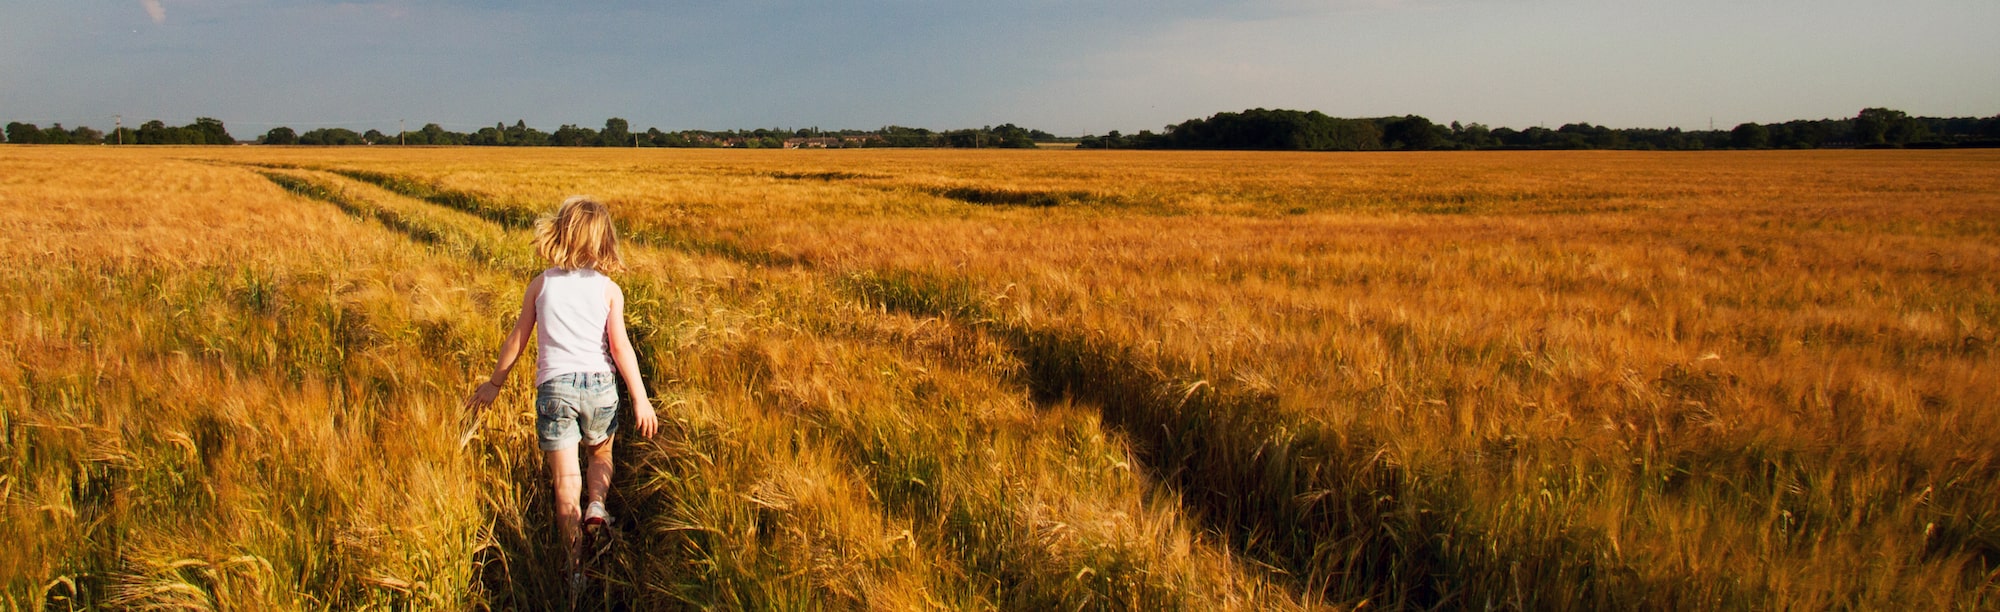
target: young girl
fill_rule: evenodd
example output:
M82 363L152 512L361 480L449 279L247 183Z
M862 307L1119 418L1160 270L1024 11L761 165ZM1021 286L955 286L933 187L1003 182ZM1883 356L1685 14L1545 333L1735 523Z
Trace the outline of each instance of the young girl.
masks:
M623 271L613 222L606 206L584 195L565 199L555 216L540 218L534 227L535 252L553 265L532 280L526 289L517 323L500 348L499 360L489 380L478 386L468 403L476 412L493 402L532 333L537 340L536 387L536 429L554 486L557 524L567 551L572 583L580 582L581 527L603 525L611 520L603 504L611 480L614 425L619 401L613 382L615 369L634 401L637 432L649 438L655 433L656 420L623 319L623 291L603 273ZM586 449L587 477L579 478L578 442ZM580 509L580 494L587 494L587 509Z

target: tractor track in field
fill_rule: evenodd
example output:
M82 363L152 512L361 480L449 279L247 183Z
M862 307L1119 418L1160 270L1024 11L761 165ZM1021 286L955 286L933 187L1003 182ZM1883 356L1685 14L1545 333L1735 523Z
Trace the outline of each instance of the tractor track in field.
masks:
M988 312L971 279L896 269L854 271L676 229L648 227L626 233L634 245L717 257L755 268L789 270L815 276L869 306L929 319L963 330L956 336L996 338L1022 367L1008 383L1024 390L1043 409L1075 403L1097 411L1104 426L1128 440L1142 467L1138 476L1173 498L1231 550L1275 571L1297 597L1363 594L1375 600L1427 607L1493 599L1497 593L1464 590L1434 578L1468 571L1505 576L1505 564L1532 558L1556 565L1558 574L1595 577L1578 585L1586 600L1619 601L1624 568L1604 564L1610 557L1590 538L1555 538L1528 544L1523 550L1484 556L1452 542L1488 539L1477 526L1457 522L1456 495L1422 495L1409 490L1420 477L1384 457L1391 452L1366 431L1338 431L1306 415L1286 414L1273 391L1248 388L1215 374L1172 366L1115 341L1070 331L1014 323ZM521 210L409 177L361 170L330 170L333 174L377 186L398 195L509 229L527 228L533 221ZM932 194L979 205L1056 206L1081 200L1086 194L972 194L992 201L976 202L948 193ZM772 176L774 180L843 182L872 179L864 176ZM420 230L401 230L418 242L437 240ZM374 217L394 229L400 219L377 212Z
M1450 574L1467 562L1448 542L1410 535L1447 532L1469 540L1482 536L1446 519L1459 511L1430 498L1419 508L1401 494L1411 476L1383 459L1387 451L1364 432L1336 432L1312 419L1282 413L1272 392L1244 388L1221 377L1164 365L1126 345L1065 330L1018 325L986 313L971 280L900 270L843 271L826 268L811 260L756 250L728 241L648 228L626 233L636 245L716 256L749 266L793 269L822 277L864 303L984 334L1002 341L1023 367L1015 383L1044 408L1071 401L1091 406L1105 425L1130 441L1150 486L1166 491L1234 551L1274 569L1299 597L1362 593L1376 599L1429 607L1491 595L1451 590L1429 577ZM331 169L333 174L372 184L394 193L509 228L525 228L533 222L526 215L468 193L393 174ZM1578 541L1550 541L1538 552L1587 575L1601 553ZM782 180L843 180L847 177L776 177ZM1592 583L1584 588L1605 589L1611 583Z
M1004 341L1025 369L1018 383L1044 408L1070 398L1095 407L1105 423L1132 441L1153 486L1163 487L1237 550L1292 575L1336 574L1384 575L1413 566L1428 568L1433 551L1399 549L1390 533L1415 527L1395 524L1378 491L1393 490L1400 475L1376 461L1380 450L1369 441L1329 435L1319 429L1286 420L1272 411L1275 398L1231 388L1229 383L1194 372L1166 372L1135 359L1131 349L1066 332L1011 325L983 313L969 282L902 271L846 273L821 268L817 262L749 249L730 242L672 235L656 230L627 232L633 242L655 248L684 249L751 265L800 269L825 277L866 303L989 334ZM491 212L501 207L469 193L430 185L418 179L370 171L332 170L334 174L367 182L404 196L457 210L503 226L526 227L523 215ZM1333 546L1345 547L1341 567L1312 567ZM1403 594L1418 601L1439 601L1449 596L1418 585ZM796 180L839 180L847 177L779 177ZM1324 589L1297 584L1301 594ZM1360 467L1356 470L1326 469L1328 465Z
M745 249L727 241L710 241L656 232L630 232L627 239L644 248L680 250L722 258L755 267L789 268L821 276L856 299L940 321L975 332L993 333L1013 344L1015 354L1027 367L1027 379L1017 381L1044 410L1066 396L1095 404L1105 423L1142 445L1139 455L1151 465L1136 473L1148 487L1169 491L1172 498L1203 501L1191 504L1199 518L1215 517L1216 500L1228 497L1229 492L1203 488L1189 494L1190 476L1206 474L1165 458L1189 455L1188 447L1156 439L1161 427L1145 425L1141 420L1166 417L1153 402L1150 411L1106 409L1132 403L1130 398L1089 393L1096 381L1063 379L1077 373L1051 361L1051 351L1037 349L1052 337L969 319L961 312L886 295L877 275L843 275L822 269L810 260ZM441 188L409 177L363 170L278 168L255 168L256 172L289 192L334 205L357 219L374 221L422 246L447 249L464 258L514 274L532 274L534 265L519 260L526 249L462 238L478 226L497 228L511 245L529 242L518 234L532 225L532 217L486 202L475 194ZM1215 388L1204 384L1192 388L1167 390L1178 397L1176 408L1188 405L1191 398L1216 394ZM1125 391L1173 387L1161 379L1123 379ZM533 543L522 533L500 548L519 556ZM379 196L362 195L338 183L342 178L382 190ZM379 205L382 196L403 198L428 210ZM532 490L539 484L539 474L518 475L517 489ZM886 449L856 448L855 460L872 461ZM634 465L635 445L620 445L620 463ZM1257 528L1211 522L1209 529L1224 533ZM542 576L509 576L508 584L547 582ZM665 549L661 542L639 542L633 547L644 551ZM664 380L658 372L647 371L648 380ZM1238 543L1265 536L1230 538ZM634 470L620 470L621 482ZM1255 572L1283 582L1279 575ZM1269 468L1269 461L1250 464Z

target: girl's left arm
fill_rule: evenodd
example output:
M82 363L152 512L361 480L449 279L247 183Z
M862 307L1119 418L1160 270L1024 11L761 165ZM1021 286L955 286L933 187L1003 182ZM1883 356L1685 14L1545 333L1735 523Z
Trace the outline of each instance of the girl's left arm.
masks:
M609 287L610 309L606 332L615 366L624 380L635 405L635 422L640 433L647 438L653 437L657 427L657 419L639 372L637 357L632 345L623 319L624 309L624 297L621 288L614 283Z

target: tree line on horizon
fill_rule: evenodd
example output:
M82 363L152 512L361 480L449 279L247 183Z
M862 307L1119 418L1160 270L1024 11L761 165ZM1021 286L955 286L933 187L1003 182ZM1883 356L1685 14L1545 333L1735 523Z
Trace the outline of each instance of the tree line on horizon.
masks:
M13 144L174 144L183 145L236 144L237 140L229 134L223 122L215 118L201 117L189 125L175 127L158 120L145 122L137 129L121 127L108 134L85 126L65 129L59 122L48 128L40 128L34 124L11 122L6 125L4 131L5 142Z
M253 141L257 144L338 146L343 145L643 147L732 147L751 148L810 147L1031 148L1042 142L1073 142L1084 149L1189 149L1342 151L1409 150L1627 149L1644 150L1785 149L1884 147L2000 147L2000 117L1917 118L1893 109L1867 107L1851 118L1790 121L1770 124L1742 123L1729 130L1618 129L1581 122L1556 128L1492 128L1478 123L1439 125L1422 116L1338 118L1315 111L1260 109L1221 113L1168 126L1161 132L1059 138L1047 132L1010 125L939 131L890 125L874 130L765 129L733 130L633 131L626 119L611 117L600 130L568 124L546 133L518 121L511 126L500 123L468 133L450 131L435 123L395 134L322 127L299 133L289 127L275 127ZM219 119L202 117L183 127L156 120L106 133L84 126L69 128L14 122L5 125L4 142L15 144L237 145Z
M1227 112L1166 127L1163 133L1144 131L1130 136L1113 131L1103 136L1088 135L1079 140L1079 148L1126 149L1317 150L1322 151L1608 149L1659 150L1856 148L1867 147L2000 147L2000 115L1988 118L1967 117L1955 118L1913 117L1902 111L1883 108L1865 108L1852 118L1791 121L1771 124L1743 123L1730 130L1618 129L1584 123L1567 124L1557 128L1490 128L1479 123L1439 125L1420 115L1373 118L1337 118L1315 111L1258 108L1237 113Z
M766 129L713 131L691 130L668 132L655 128L634 132L626 119L613 117L599 131L566 123L553 132L544 132L517 121L512 127L502 123L467 133L450 131L433 122L415 130L391 134L372 129L360 133L346 128L317 128L300 133L287 126L275 127L254 140L254 144L287 145L542 146L597 147L713 147L780 148L789 144L819 147L1033 148L1037 143L1059 140L1052 134L1008 124L971 129L937 131L891 125L875 130ZM187 126L174 127L157 120L147 122L137 129L119 128L109 134L87 127L65 128L59 123L45 129L29 123L11 122L4 129L5 142L15 144L75 144L198 145L239 144L220 120L204 117Z

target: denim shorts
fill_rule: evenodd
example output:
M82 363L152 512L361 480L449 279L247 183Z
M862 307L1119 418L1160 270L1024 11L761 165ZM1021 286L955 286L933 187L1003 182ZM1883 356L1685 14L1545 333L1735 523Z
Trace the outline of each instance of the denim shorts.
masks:
M538 385L536 399L536 425L540 448L544 451L574 449L579 441L594 446L607 441L614 430L619 399L615 386L615 376L609 372L560 374Z

